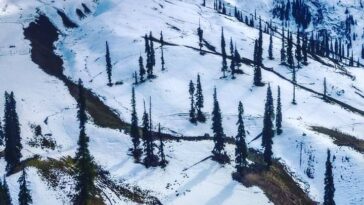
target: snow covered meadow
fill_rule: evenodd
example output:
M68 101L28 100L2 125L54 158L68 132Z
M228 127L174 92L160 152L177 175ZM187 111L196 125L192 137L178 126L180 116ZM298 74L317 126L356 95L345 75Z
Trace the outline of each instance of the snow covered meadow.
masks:
M64 61L64 74L75 83L81 77L86 88L91 90L125 122L130 122L131 108L131 91L134 84L133 73L139 69L138 60L141 54L145 60L143 36L151 32L156 39L163 31L164 40L175 45L163 45L166 71L161 71L161 48L159 43L155 42L156 62L154 72L157 77L135 86L138 116L142 120L143 100L148 104L151 96L154 131L161 124L163 132L178 136L196 137L208 134L212 137L211 114L213 107L213 89L217 87L217 94L223 116L223 128L227 136L234 137L237 131L236 125L239 100L244 104L244 120L248 146L262 151L260 139L254 140L262 131L265 99L267 86L257 87L253 85L253 67L244 64L240 67L245 72L234 79L221 79L221 56L209 53L202 55L191 47L198 47L197 29L199 24L204 31L204 39L219 52L222 27L228 48L231 37L242 57L253 59L254 40L258 38L258 30L238 21L233 17L220 14L213 9L213 1L207 0L206 8L195 0L122 0L81 1L89 7L92 13L81 20L74 11L82 6L80 1L38 1L4 0L0 3L0 71L0 93L14 91L17 102L17 109L20 121L23 147L23 159L38 155L43 159L59 159L74 155L77 149L78 129L76 101L70 94L67 87L62 81L43 72L31 59L29 41L24 39L23 29L37 17L37 12L46 15L59 30L60 38L55 44L56 52ZM291 104L293 84L267 70L262 70L263 82L271 85L276 106L277 86L281 87L283 120L283 134L274 137L273 154L284 165L301 188L315 201L322 202L324 194L324 175L327 148L335 157L333 163L334 167L335 197L336 204L364 204L363 154L347 146L337 146L329 136L313 131L312 126L337 129L364 141L363 115L349 111L336 104L323 101L319 96L300 88L296 90L297 105ZM200 161L210 156L213 145L213 141L167 141L165 149L169 165L165 168L146 168L142 165L134 163L132 156L128 155L128 150L132 145L129 135L123 131L100 127L91 120L87 125L87 134L90 138L90 151L96 162L116 180L148 190L164 204L206 204L210 205L229 204L272 204L260 187L247 187L231 179L235 163L221 165L209 159ZM297 71L297 83L323 94L323 78L327 79L328 95L359 109L364 110L362 92L364 72L361 67L345 67L352 77L345 75L338 69L309 58L308 64ZM29 168L28 172L33 204L71 204L68 194L74 182L68 179L64 189L51 189L35 168ZM205 102L204 110L208 121L195 125L190 123L188 114L190 106L188 87L190 80L196 82L197 74L201 75L201 81ZM263 64L289 79L292 74L291 70L280 64L279 58L281 45L280 35L275 35L273 39L274 60L268 60L269 35L263 34ZM58 143L55 150L29 146L29 142L34 136L32 125L40 125L43 133L48 133ZM227 1L252 13L257 12L264 20L269 20L271 1L260 1L248 3L244 0ZM108 87L105 66L105 41L109 42L112 65L112 81L120 84ZM18 183L19 173L7 177L13 203L17 205ZM106 204L135 204L131 200L115 195L111 190L104 190L107 197ZM55 8L63 10L79 27L71 29L65 27ZM235 146L228 144L225 148L233 160ZM0 174L4 175L5 159L0 160ZM4 99L0 97L0 106L4 106ZM359 45L354 52L359 56ZM307 169L312 170L312 175L308 176ZM357 19L364 17L356 12Z

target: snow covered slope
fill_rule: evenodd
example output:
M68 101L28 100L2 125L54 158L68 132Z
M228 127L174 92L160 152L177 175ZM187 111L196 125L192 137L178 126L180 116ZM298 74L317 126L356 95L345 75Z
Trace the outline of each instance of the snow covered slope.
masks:
M253 59L254 40L258 37L258 30L237 21L233 18L216 13L213 9L213 2L208 0L206 8L201 6L201 2L193 0L128 0L42 1L2 0L0 4L0 71L0 93L14 90L17 101L24 148L22 152L24 160L38 154L44 159L49 158L60 159L67 156L74 156L77 147L78 129L76 119L76 103L63 83L58 78L48 76L31 61L29 41L23 39L23 29L40 13L44 13L60 31L61 35L56 45L57 51L64 61L65 75L74 81L83 79L85 86L93 91L125 121L130 122L130 98L134 80L132 76L138 69L138 57L144 54L144 35L151 31L156 38L162 30L165 40L176 46L165 46L166 72L160 69L160 45L156 43L156 63L155 72L157 78L136 86L137 108L140 120L144 101L152 97L154 126L161 122L163 132L181 136L202 136L206 133L212 135L210 115L213 101L212 94L216 86L223 116L224 132L231 137L236 135L237 108L239 100L243 102L245 110L244 118L248 143L259 134L262 128L266 87L253 87L253 67L243 64L242 68L245 73L234 80L221 78L221 56L210 54L202 55L189 47L198 47L197 27L199 23L204 31L204 38L220 52L221 30L223 26L226 40L233 39L243 57ZM275 158L285 165L295 179L314 201L323 201L326 152L328 147L336 157L334 164L335 199L337 204L364 204L363 154L346 146L338 146L328 136L312 131L311 126L320 126L332 129L336 128L364 141L363 116L345 109L335 104L326 103L316 95L303 89L297 89L297 105L291 105L292 84L270 71L263 70L263 82L270 83L275 99L277 86L281 86L283 114L283 134L274 138L273 152ZM212 141L170 141L165 144L169 164L165 170L158 168L147 169L133 160L127 153L132 144L128 135L118 131L99 127L90 122L87 126L87 134L91 137L90 150L97 163L110 172L114 179L147 190L164 204L229 204L270 204L269 199L259 187L248 188L230 178L234 168L234 162L223 167L210 159L191 166L211 155ZM328 95L363 111L364 105L360 90L363 86L364 68L350 67L346 68L355 79L342 74L336 69L309 58L309 64L297 72L297 82L318 92L323 93L323 80L325 76L328 83ZM50 188L47 182L35 168L30 168L29 176L34 204L62 204L71 204L67 193L72 192L73 180L65 178L66 189ZM207 123L194 125L188 121L189 100L188 85L190 80L196 80L197 73L201 75L205 101L204 110L208 116ZM270 36L264 34L264 64L290 80L292 74L288 68L279 64L279 53L281 42L278 35L274 37L274 55L277 60L269 60L267 50ZM271 1L258 0L254 2L242 0L228 2L250 12L256 12L266 20L270 18ZM58 145L55 150L32 147L28 144L35 135L31 125L40 125L44 134L49 132ZM107 86L105 58L105 41L109 42L113 69L112 82L121 81L123 85ZM109 199L105 204L133 204L131 200L118 196L110 190L104 190ZM14 204L17 204L18 182L19 173L7 177ZM56 9L61 9L79 27L71 29L65 27ZM82 20L75 13L76 8L81 8L81 3L87 4L92 13ZM363 23L360 8L352 7L358 21ZM248 144L251 148L261 149L259 139ZM227 145L228 155L234 157L234 145ZM5 161L1 159L1 174L4 174ZM307 176L307 168L312 169L314 178ZM332 12L331 16L345 11L341 9ZM5 100L0 97L0 104L2 108ZM327 1L325 5L329 8L332 1ZM308 159L310 155L314 156L313 162ZM340 22L338 18L331 22ZM360 55L358 45L356 53Z

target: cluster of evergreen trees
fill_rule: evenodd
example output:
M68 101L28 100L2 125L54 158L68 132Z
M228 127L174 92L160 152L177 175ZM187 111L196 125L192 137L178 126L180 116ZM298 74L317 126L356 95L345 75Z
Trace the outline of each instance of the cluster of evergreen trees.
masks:
M262 86L264 85L262 81L262 75L261 68L263 65L262 60L263 62L263 34L261 20L259 17L259 35L258 39L255 40L254 47L254 62L255 66L254 71L254 85L257 86Z
M160 125L159 123L158 127L158 131L157 136L154 136L152 121L152 111L151 98L150 101L149 113L147 112L146 107L144 101L144 110L142 118L142 125L140 131L138 124L138 118L136 108L136 104L135 89L133 86L132 91L132 97L131 104L132 108L131 121L130 135L132 139L133 146L130 150L136 162L141 162L141 157L144 152L145 158L144 156L143 162L146 167L154 167L158 166L165 167L168 163L165 156L164 151L164 146ZM155 151L157 146L155 142L155 138L158 138L160 142L159 147L159 158ZM143 141L143 148L140 147L141 141Z
M305 2L305 0L292 0L292 4L290 0L286 1L282 0L278 0L273 3L275 3L274 7L272 11L274 17L286 22L290 21L290 20L292 16L298 27L303 27L301 28L306 29L309 25L311 23L312 15L309 8Z
M222 27L221 40L221 47L222 65L221 70L223 74L222 78L227 78L226 73L229 72L231 73L231 78L234 79L235 79L235 75L242 72L240 68L241 66L241 57L239 53L236 44L235 47L232 38L230 40L230 65L228 70L228 66L227 61L228 56L226 52L226 43L224 35L224 31Z
M202 109L204 106L204 100L201 82L200 76L198 73L197 78L196 88L192 80L190 81L189 86L189 91L191 103L191 106L189 114L189 118L191 123L204 122L206 121L206 119L205 115L202 110Z
M28 186L29 182L27 180L27 175L26 170L24 167L18 181L19 185L18 202L19 205L29 205L33 203L32 197ZM4 175L3 181L0 181L0 204L5 205L13 205L12 200L10 195L9 188L7 184L5 176Z
M145 43L145 44L146 65L144 67L144 61L142 55L140 55L138 60L139 66L139 74L138 76L138 72L134 72L133 76L134 78L134 84L142 83L147 79L152 79L156 77L154 73L154 68L156 64L155 50L154 45L154 41L158 41L153 36L151 31L149 34L149 37L146 33L144 37ZM163 33L161 31L159 41L161 45L160 49L161 51L161 71L165 71L166 70L165 63L164 52L164 48L165 42L163 37Z

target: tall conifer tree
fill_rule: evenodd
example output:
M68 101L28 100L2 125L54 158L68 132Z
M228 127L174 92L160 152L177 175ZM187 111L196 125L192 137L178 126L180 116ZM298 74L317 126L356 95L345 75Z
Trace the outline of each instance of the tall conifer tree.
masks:
M281 97L281 93L280 88L278 85L278 90L277 103L276 120L276 129L277 135L278 135L282 134L283 130L282 132L282 110Z
M140 137L138 125L138 118L136 108L135 89L133 86L132 91L132 95L131 104L132 108L131 119L131 128L130 133L132 140L133 145L132 152L133 155L135 160L138 161L139 161L141 155L140 142Z
M76 194L74 200L74 204L81 205L88 205L93 201L97 191L94 182L96 175L96 166L88 148L89 138L86 134L86 125L87 121L86 106L86 102L83 84L80 78L78 85L78 91L79 91L77 104L78 110L77 117L78 117L80 133L78 143L78 148L76 153L75 162L76 172L75 176L76 186Z
M332 169L331 154L329 149L327 152L326 170L325 173L324 185L325 183L324 201L323 205L335 205L334 196L335 191L333 173Z
M194 99L195 87L193 81L191 80L189 84L189 91L191 103L190 112L189 111L190 122L195 123L196 123L196 117L195 104Z
M227 67L226 52L225 47L226 45L224 35L224 31L222 27L221 41L221 45L222 61L222 66L221 70L223 73L223 78L225 78L226 77Z
M110 54L108 42L106 40L106 56L105 54L106 62L106 68L108 80L108 84L106 85L111 86L112 86L112 79L111 81L112 73L112 67Z
M19 186L19 192L18 197L19 205L28 205L32 204L32 199L29 188L28 187L27 175L25 169L25 167L22 172L22 174L18 180Z
M7 162L6 169L7 172L11 172L16 166L20 164L22 144L21 145L20 126L18 116L16 110L16 103L13 92L9 93L5 92L5 103L4 126L5 148L5 161Z
M224 163L228 161L228 157L224 149L225 148L224 139L225 136L222 125L222 117L219 104L217 97L216 88L214 88L214 93L213 97L214 101L213 103L212 120L212 129L214 134L213 138L214 144L215 144L212 152L213 154L213 159L221 163Z
M244 112L243 105L240 101L239 103L238 112L238 122L237 120L238 132L236 138L235 144L236 146L235 151L235 155L236 169L238 173L242 173L240 172L247 166L247 162L248 150L247 145L245 139L246 137L244 124L243 119L243 114Z
M262 145L264 148L264 159L268 168L271 166L272 162L272 156L273 154L272 149L274 133L273 128L273 122L274 110L272 94L271 89L269 84L267 91L267 94L265 106L264 120L263 122L262 141Z
M197 78L196 91L195 95L196 103L195 108L197 112L197 116L196 117L197 121L201 122L205 122L206 120L206 118L203 112L202 113L202 109L204 106L204 100L202 88L200 76L198 73Z

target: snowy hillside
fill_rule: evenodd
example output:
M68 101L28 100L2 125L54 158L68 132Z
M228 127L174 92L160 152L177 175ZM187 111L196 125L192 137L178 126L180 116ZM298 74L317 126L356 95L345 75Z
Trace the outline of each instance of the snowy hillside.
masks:
M80 133L78 117L79 89L76 82L81 78L85 88L86 108L89 120L86 125L86 133L89 138L89 150L97 165L95 183L97 190L93 204L206 204L210 205L261 204L315 204L324 202L327 149L331 150L336 204L364 204L364 135L364 80L364 70L359 59L359 66L349 63L351 52L355 61L360 58L363 41L364 12L358 1L306 1L314 17L321 8L324 19L317 25L310 24L305 31L309 34L324 29L330 30L332 39L341 38L340 28L347 15L346 7L357 23L351 29L358 35L342 61L337 61L330 56L322 56L309 53L307 64L296 70L296 83L292 78L292 69L281 61L281 47L282 43L281 22L278 18L273 18L272 10L277 1L269 0L248 1L244 0L225 0L230 16L216 11L213 0L206 0L206 6L202 5L203 0L94 0L44 1L0 0L0 93L14 92L21 133L22 155L19 165L11 172L6 172L5 145L1 145L0 174L5 176L13 203L18 205L19 182L22 167L26 167L28 184L33 204L72 204L78 182L75 178L75 157L79 147L78 141ZM261 137L268 84L272 89L275 113L277 106L277 87L280 87L283 119L282 124L283 133L273 137L273 164L270 170L251 172L240 180L234 180L232 176L236 169L235 155L239 101L243 102L244 110L243 118L246 132L246 141L249 151L248 164L264 165L262 154L264 150ZM167 167L147 167L141 162L136 163L129 150L133 145L130 135L132 87L135 89L136 109L141 133L143 113L151 105L152 129L156 145L160 144L157 132L160 123ZM222 125L225 135L225 149L230 159L230 163L220 164L211 158L214 146L212 124L212 112L214 108L214 87L216 91L222 115ZM262 76L263 86L254 86L254 44L259 35L258 22L261 17L264 26L271 20L277 28L272 35L272 52L274 59L268 59L270 36L268 32L263 33ZM189 85L191 80L195 83L200 74L204 103L202 110L206 117L206 122L193 124L189 119L190 102ZM135 73L139 74L139 57L143 56L143 62L146 67L145 37L152 33L155 52L154 77L135 84ZM240 55L241 71L233 80L230 72L222 79L221 65L222 61L221 34L223 28L226 43L227 61L230 67L230 38ZM244 15L255 20L255 26L250 26L232 16L235 6ZM113 86L109 86L105 58L107 41L109 49L112 69L111 81ZM294 50L296 50L297 26L291 21L284 29L293 31ZM199 25L203 32L203 46L200 52L198 31ZM5 98L0 97L0 108L5 109ZM297 104L292 104L294 84ZM162 70L162 51L166 70ZM159 40L162 31L164 41ZM5 114L1 113L1 119L5 119Z

